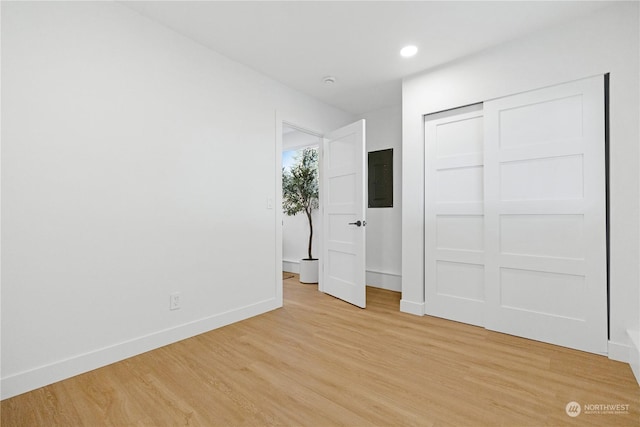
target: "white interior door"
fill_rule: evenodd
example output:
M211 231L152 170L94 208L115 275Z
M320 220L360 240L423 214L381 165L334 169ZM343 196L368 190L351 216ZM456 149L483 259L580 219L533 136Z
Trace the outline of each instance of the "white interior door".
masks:
M425 120L425 310L426 314L463 322L480 326L484 326L484 225L483 202L484 170L482 105L476 105L438 114Z
M323 208L322 278L322 291L362 308L366 307L365 238L365 227L366 223L365 212L365 121L361 120L325 135L323 146L321 199Z
M484 104L485 130L485 249L486 328L498 331L595 353L607 353L607 324L604 127L604 82L601 76L489 101Z

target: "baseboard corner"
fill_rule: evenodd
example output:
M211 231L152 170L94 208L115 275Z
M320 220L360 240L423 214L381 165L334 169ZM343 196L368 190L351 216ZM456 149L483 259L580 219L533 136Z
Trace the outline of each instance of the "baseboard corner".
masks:
M300 270L299 261L283 260L282 263L282 270L288 272L299 274Z
M397 292L402 292L402 287L401 277L399 274L384 272L370 270L366 270L366 282L368 286L384 289Z
M424 302L415 302L401 299L400 304L400 311L402 312L419 316L424 316L425 310L425 306Z
M629 363L630 347L629 345L617 342L612 341L608 341L608 349L607 356L610 360L621 361L619 362Z

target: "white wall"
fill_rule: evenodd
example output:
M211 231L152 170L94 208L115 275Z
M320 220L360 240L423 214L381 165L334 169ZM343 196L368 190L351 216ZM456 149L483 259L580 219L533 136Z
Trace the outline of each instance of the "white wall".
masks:
M563 24L407 79L403 84L403 174L402 273L403 293L401 306L403 311L422 314L424 305L423 268L423 155L423 115L439 111L594 75L611 72L611 103L610 160L611 278L610 282L611 302L611 338L608 357L620 360L628 359L629 340L626 330L630 328L638 330L639 294L639 187L638 164L639 128L639 22L638 3L626 2L608 7L569 23Z
M150 21L127 8L112 2L2 2L2 356L2 397L4 398L281 306L281 285L277 206L268 209L268 200L278 200L281 146L276 111L295 111L295 118L323 132L351 122L351 116L302 95ZM181 292L182 309L169 312L169 293Z
M393 182L394 202L391 208L367 208L366 246L367 285L398 291L401 291L401 237L402 163L402 110L400 105L374 111L364 114L360 118L366 119L366 142L367 152L393 148Z

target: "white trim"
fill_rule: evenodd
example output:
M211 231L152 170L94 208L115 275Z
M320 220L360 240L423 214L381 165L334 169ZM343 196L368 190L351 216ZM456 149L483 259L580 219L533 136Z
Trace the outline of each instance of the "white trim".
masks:
M274 235L275 251L275 291L276 299L281 307L283 304L283 295L282 268L283 262L282 258L283 248L283 223L282 200L282 158L283 136L283 120L281 115L276 109L275 114L275 124L274 147L275 151L274 192L274 205L273 205L275 221L275 231Z
M370 270L366 270L366 280L367 286L379 288L398 292L402 292L402 277L400 274L376 271Z
M282 271L290 272L294 273L299 274L299 261L295 261L285 260L283 258L282 265Z
M640 386L640 332L628 329L627 332L630 338L632 344L629 348L629 358L628 363L629 363L637 381Z
M2 395L2 381L0 381L0 399ZM0 167L0 184L2 180L1 166ZM2 206L2 202L1 191L0 194L0 207ZM2 164L1 159L1 154L2 150L0 148L0 165ZM0 278L2 277L1 270L2 270L1 266L1 262L0 265ZM2 353L2 347L0 343L0 356ZM1 118L2 117L1 112L2 109L0 105L0 117ZM1 244L0 247L0 259L2 259L1 254ZM2 288L1 279L0 281L0 291ZM2 224L1 217L1 213L0 216L0 224ZM0 9L0 19L2 14L1 11L1 7ZM0 127L1 129L1 122L2 120L0 119ZM1 75L1 68L0 66L0 77ZM1 364L1 355L0 357L0 366ZM0 236L2 236L1 230L0 232ZM2 294L1 290L0 292L0 296ZM0 225L0 231L2 227ZM0 208L0 212L2 211ZM1 143L0 146L1 148ZM1 189L1 184L0 187ZM1 301L1 296L0 299ZM1 303L0 306L1 308ZM1 339L0 342L1 344Z
M415 302L401 299L400 304L400 311L405 313L412 314L420 316L424 316L425 310L425 302Z
M318 148L320 145L321 140L319 138L319 142L315 143L297 144L298 145L289 146L285 148L283 145L282 149L282 152L289 151L296 151L301 150L307 148ZM320 138L322 137L317 137Z
M46 365L6 377L1 379L2 400L96 369L197 335L282 307L275 297L266 300L174 327L166 329L147 335L75 356Z
M631 348L629 345L617 342L608 341L608 350L607 355L609 359L622 362L629 363L629 357Z
M283 140L283 125L319 138L318 146L319 162L319 174L321 173L322 159L322 143L323 133L305 124L299 124L308 120L298 120L295 114L287 113L276 110L275 115L275 127L276 131L275 138L276 160L276 167L275 171L276 179L275 215L276 237L276 252L275 269L277 281L276 282L276 294L280 301L280 305L283 305L282 297L283 291L282 271L284 270L284 261L282 255L282 242L283 234L282 225L283 221L282 202L282 162ZM322 218L320 217L315 227L319 236L322 236ZM320 193L320 209L322 209L322 197L321 178L319 175ZM322 238L315 247L321 254L322 246ZM322 280L318 284L318 288L321 292L323 289ZM324 268L321 258L319 261L320 269ZM295 271L299 273L299 268Z
M367 286L383 289L399 292L401 292L401 276L400 274L366 270L366 280ZM288 260L282 259L282 271L295 273L299 273L299 261Z

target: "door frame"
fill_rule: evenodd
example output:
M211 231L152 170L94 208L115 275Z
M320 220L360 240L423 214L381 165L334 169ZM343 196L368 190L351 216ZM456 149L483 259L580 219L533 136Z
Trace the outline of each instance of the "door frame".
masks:
M322 146L323 132L319 131L311 124L306 121L276 110L275 116L275 195L273 209L275 209L275 270L276 298L279 307L283 307L283 287L282 272L283 258L282 254L283 246L283 229L282 224L283 220L282 203L282 161L283 139L283 126L287 126L319 138L318 150L319 196L319 209L321 212L323 207L321 178L322 162L323 155ZM314 226L316 236L322 236L323 227L321 214L317 225ZM322 238L319 238L317 248L322 254ZM323 291L322 280L319 279L318 290ZM320 256L319 263L319 268L322 272L323 265L323 261Z

